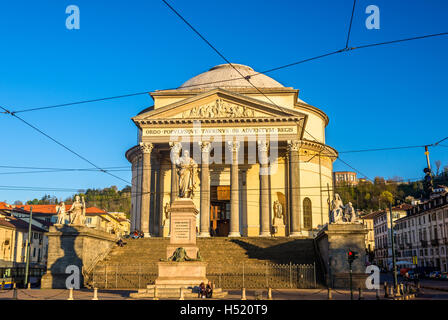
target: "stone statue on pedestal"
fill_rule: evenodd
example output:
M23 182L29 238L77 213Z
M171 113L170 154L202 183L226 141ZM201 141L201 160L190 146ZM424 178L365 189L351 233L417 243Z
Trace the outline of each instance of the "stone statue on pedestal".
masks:
M356 222L357 220L357 218L355 210L351 202L349 202L344 208L344 214L343 221L346 222Z
M194 195L194 191L196 187L195 177L197 169L197 163L189 156L189 152L187 150L183 152L182 157L178 157L175 161L176 167L178 168L179 182L179 198L188 198L192 199Z
M344 206L339 194L335 194L331 204L330 223L337 223L335 224L344 223L353 223L358 221L356 213L354 208L351 202Z
M58 204L56 207L57 217L57 224L65 224L66 218L67 220L67 215L66 211L65 204L64 202L61 202L59 206Z
M331 204L330 223L342 223L343 221L344 210L344 206L339 194L335 193Z
M80 199L80 195L76 195L75 197L75 201L72 205L70 209L69 208L68 213L70 213L70 224L75 225L84 225L86 208L84 197L83 196L81 201Z

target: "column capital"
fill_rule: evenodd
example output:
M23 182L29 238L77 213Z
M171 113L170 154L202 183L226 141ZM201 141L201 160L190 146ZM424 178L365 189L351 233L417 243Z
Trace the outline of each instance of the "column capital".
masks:
M287 143L288 151L299 151L301 144L300 140L288 140Z
M212 147L212 145L210 141L199 141L198 143L200 147L202 152L209 153L211 151Z
M154 147L155 146L151 143L148 143L140 142L139 146L139 150L144 154L150 154L152 151Z
M175 152L180 152L180 151L182 148L182 146L180 142L176 142L170 141L169 144L170 148Z
M264 152L264 153L268 151L269 149L269 141L267 140L259 140L257 141L258 147L260 152Z
M232 141L227 141L227 146L229 151L234 152L238 152L238 151L240 147L240 141L236 140Z

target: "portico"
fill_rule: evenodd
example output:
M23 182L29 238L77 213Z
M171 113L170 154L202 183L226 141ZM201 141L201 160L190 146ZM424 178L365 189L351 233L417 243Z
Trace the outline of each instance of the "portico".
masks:
M170 215L169 208L178 195L177 167L172 160L187 150L197 164L195 180L199 182L191 199L199 210L197 221L198 236L205 237L218 235L231 237L250 236L266 237L273 235L273 202L278 201L282 206L284 229L278 236L311 236L313 228L328 221L327 194L322 192L324 186L331 187L331 167L337 152L325 144L324 139L313 141L307 136L309 123L316 124L317 115L322 118L323 112L309 105L303 108L285 107L265 101L248 88L216 88L184 89L157 91L151 94L156 103L132 119L138 128L138 144L126 152L126 157L132 164L132 196L131 228L143 231L146 236L169 236ZM297 90L281 86L263 89L278 100L297 99ZM315 207L320 207L320 212L312 213L302 204L316 198Z

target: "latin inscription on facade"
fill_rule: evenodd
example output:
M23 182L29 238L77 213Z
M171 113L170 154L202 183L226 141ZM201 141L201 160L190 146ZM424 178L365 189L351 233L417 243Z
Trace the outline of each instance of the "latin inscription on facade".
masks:
M281 126L277 127L238 127L234 128L228 127L211 127L189 128L145 128L143 131L143 136L195 136L199 135L201 136L232 135L247 136L263 134L264 135L275 134L279 135L290 134L290 135L297 134L297 126Z

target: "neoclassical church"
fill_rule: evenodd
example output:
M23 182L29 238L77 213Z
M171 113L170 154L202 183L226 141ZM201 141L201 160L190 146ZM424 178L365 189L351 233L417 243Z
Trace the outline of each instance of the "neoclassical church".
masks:
M126 152L126 157L132 165L132 196L131 229L142 230L146 237L170 237L170 205L179 194L179 171L177 159L181 156L189 155L197 166L191 173L191 196L199 212L197 216L197 232L199 237L261 237L270 236L311 237L318 227L328 222L329 212L329 199L332 194L332 165L337 156L337 151L325 143L325 129L330 119L323 111L299 99L299 90L284 86L272 78L254 71L251 67L238 64L217 66L188 80L176 90L160 90L149 93L154 101L153 105L132 118L138 130L138 144Z

